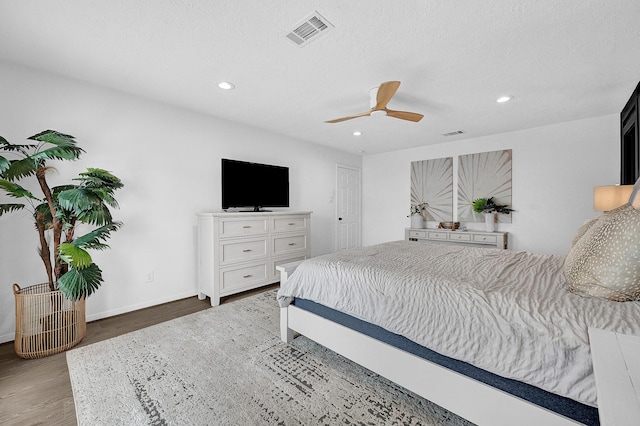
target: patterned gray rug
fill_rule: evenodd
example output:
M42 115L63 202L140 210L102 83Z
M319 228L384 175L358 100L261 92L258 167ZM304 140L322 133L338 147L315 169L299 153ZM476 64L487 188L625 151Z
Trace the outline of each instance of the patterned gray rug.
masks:
M469 425L466 421L303 337L295 339L293 345L279 341L279 311L273 290L101 342L69 351L67 357L79 425L334 425Z

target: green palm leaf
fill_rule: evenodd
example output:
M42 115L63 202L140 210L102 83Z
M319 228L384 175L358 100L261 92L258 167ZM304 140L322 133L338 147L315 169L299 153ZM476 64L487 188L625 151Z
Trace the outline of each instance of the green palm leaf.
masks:
M35 174L36 171L39 165L38 163L33 161L29 156L25 158L11 161L9 168L2 173L3 177L7 179L12 181L20 179Z
M109 172L103 169L97 168L88 168L86 172L80 174L81 177L76 179L85 181L87 187L105 187L110 188L114 190L123 187L121 180Z
M4 179L0 179L0 189L2 189L10 196L14 198L26 198L41 201L36 197L29 191L20 185L14 183Z
M101 250L109 247L103 242L110 238L110 233L118 230L122 226L122 222L113 222L100 227L82 236L78 237L72 242L75 246L87 249L96 249Z
M55 145L75 144L74 136L64 134L53 130L46 130L28 138L29 140L33 140L41 142L46 142Z
M9 143L6 139L0 136L0 149L9 152L19 152L26 156L28 155L27 152L36 148L38 145L30 144L23 145L17 144L13 144Z
M98 198L91 192L79 187L74 187L74 188L63 190L58 193L57 200L60 206L65 209L73 211L74 213L78 215L87 210L101 204L101 200Z
M111 203L116 202L109 196L105 197L108 199L103 200L104 191L95 191L97 190L81 187L78 187L60 192L57 198L58 203L62 209L71 211L81 222L96 225L103 225L112 222L112 218L111 213L105 203L105 201Z
M86 298L99 288L103 280L100 268L95 264L93 263L87 267L80 270L72 268L58 280L58 289L68 298L74 300L78 300L84 297Z
M1 216L6 213L23 209L25 208L25 204L0 204L0 216Z
M113 222L113 218L110 211L106 205L102 204L85 211L78 215L78 220L84 223L99 226L107 224Z
M0 156L0 174L4 173L7 169L8 170L11 164L9 160L2 156Z
M107 188L87 188L87 190L91 192L105 203L114 208L118 208L119 206L113 195L114 190Z
M90 254L84 249L79 247L72 243L61 243L58 249L59 251L58 255L61 259L68 264L73 268L78 269L83 269L87 267L92 264L92 259Z
M42 161L50 159L67 160L75 160L79 158L84 151L84 150L74 145L68 144L70 145L60 145L49 148L35 153L30 156L34 161Z

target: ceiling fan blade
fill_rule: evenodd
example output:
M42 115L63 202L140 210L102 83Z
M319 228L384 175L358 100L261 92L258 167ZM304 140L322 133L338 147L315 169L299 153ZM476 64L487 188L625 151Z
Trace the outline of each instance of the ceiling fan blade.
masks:
M344 121L361 117L370 115L370 112L372 111L368 111L352 116L350 116L336 119L325 121L325 123L336 123Z
M398 81L389 81L381 84L378 89L376 98L377 104L373 109L377 110L381 109L385 109L387 104L394 95L398 89L401 83Z
M414 122L418 122L424 117L422 114L410 112L389 110L387 108L387 116Z

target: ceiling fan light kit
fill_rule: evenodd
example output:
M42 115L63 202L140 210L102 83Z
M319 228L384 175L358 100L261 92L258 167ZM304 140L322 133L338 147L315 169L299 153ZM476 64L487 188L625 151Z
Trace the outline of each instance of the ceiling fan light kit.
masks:
M356 118L367 116L376 117L387 116L408 121L419 122L423 117L423 115L418 113L403 111L398 111L387 109L387 104L395 94L400 85L400 81L389 81L381 84L377 89L375 88L370 91L371 99L371 106L370 110L356 115L325 121L327 123L336 123Z

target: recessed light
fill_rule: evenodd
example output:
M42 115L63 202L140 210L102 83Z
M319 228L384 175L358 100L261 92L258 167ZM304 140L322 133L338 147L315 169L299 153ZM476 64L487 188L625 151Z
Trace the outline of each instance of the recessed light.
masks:
M353 134L355 136L361 136L362 134L362 132L360 131L354 131Z
M235 86L233 83L225 81L218 83L218 87L224 90L230 90L235 88Z
M502 96L495 101L499 103L504 103L509 101L513 99L513 96Z

